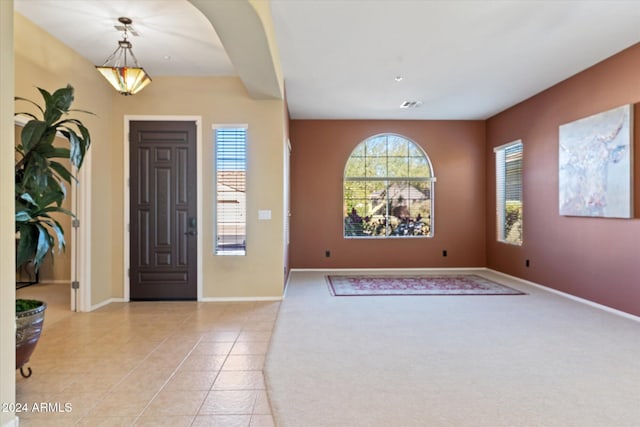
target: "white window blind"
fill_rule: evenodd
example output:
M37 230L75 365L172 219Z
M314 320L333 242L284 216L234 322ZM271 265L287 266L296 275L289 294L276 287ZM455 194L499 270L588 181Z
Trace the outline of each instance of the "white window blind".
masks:
M522 244L523 219L522 174L523 146L521 141L518 141L495 148L496 162L496 202L497 224L497 241L519 245Z
M215 127L215 163L216 179L215 254L220 255L246 255L246 153L247 131L246 126L235 126L233 127Z

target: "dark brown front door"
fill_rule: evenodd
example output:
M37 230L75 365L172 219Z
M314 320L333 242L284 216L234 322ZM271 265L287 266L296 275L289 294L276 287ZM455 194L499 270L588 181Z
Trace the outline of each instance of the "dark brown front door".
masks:
M130 300L196 300L197 294L196 151L196 123L191 121L130 121L130 132Z

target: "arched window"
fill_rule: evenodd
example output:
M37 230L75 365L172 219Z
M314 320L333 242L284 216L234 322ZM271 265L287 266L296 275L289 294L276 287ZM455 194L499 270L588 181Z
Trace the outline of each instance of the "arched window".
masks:
M402 136L393 134L379 134L371 137L360 143L352 152L345 166L343 186L344 210L344 236L363 238L398 237L431 237L433 233L433 201L435 180L430 160L424 151L415 143Z

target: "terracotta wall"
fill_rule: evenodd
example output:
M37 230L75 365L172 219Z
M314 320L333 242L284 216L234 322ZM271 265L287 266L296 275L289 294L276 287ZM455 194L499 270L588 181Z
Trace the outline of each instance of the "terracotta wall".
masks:
M636 172L634 178L636 219L618 219L561 217L558 212L558 126L624 104L634 104L635 140L640 137L640 45L636 45L486 121L358 121L292 120L291 125L291 141L293 148L291 159L291 268L443 267L464 267L485 266L636 315L640 315L640 194L640 173ZM437 178L435 197L435 235L432 239L404 240L358 240L342 238L342 175L345 162L354 147L369 136L384 132L399 133L419 143L431 158ZM495 238L495 166L493 148L521 138L524 144L524 242L521 247L498 243ZM640 149L634 152L635 165L640 164ZM331 258L325 258L325 250L331 250ZM445 248L449 254L446 258L441 255Z
M452 267L482 267L486 265L485 249L486 197L485 178L485 125L483 121L367 121L293 120L290 125L291 152L291 224L290 261L293 268ZM373 135L385 132L400 134L418 143L431 159L437 181L435 185L435 212L434 237L421 239L343 239L343 216L342 182L345 163L351 152L360 142ZM331 258L325 257L325 250L331 251ZM443 257L442 250L447 250L447 257Z
M485 154L487 165L487 266L488 267L640 316L640 220L639 174L640 153L635 149L635 207L636 219L612 219L559 216L558 197L558 127L563 124L625 104L635 104L635 140L638 140L640 128L640 67L640 45L636 45L502 113L487 121L487 146ZM494 147L521 138L524 144L524 170L523 174L524 202L524 244L520 247L497 243L495 239L495 208ZM530 259L530 268L525 267L525 259Z

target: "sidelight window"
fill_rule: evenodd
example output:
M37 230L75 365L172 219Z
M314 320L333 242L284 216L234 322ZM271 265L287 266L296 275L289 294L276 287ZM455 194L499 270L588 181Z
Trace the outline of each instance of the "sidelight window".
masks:
M216 198L215 221L215 255L246 255L246 179L247 161L246 157L247 135L247 125L237 126L214 126L215 148L215 172Z

